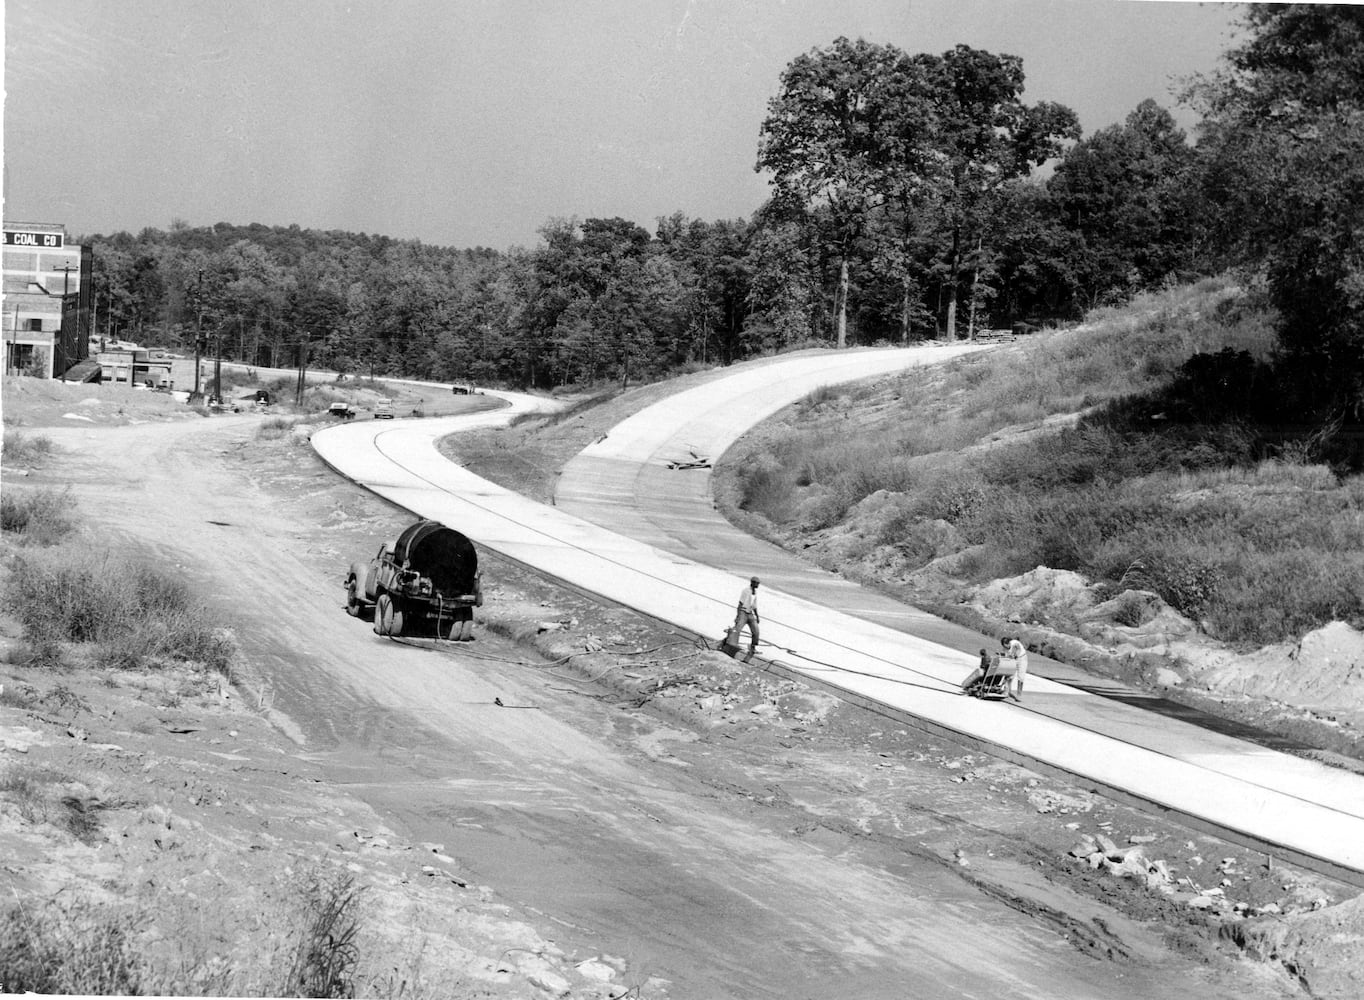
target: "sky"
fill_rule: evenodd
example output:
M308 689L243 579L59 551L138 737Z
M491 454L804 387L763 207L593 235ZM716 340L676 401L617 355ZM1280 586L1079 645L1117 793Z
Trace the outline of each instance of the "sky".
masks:
M1075 109L1086 135L1119 121L1148 96L1174 111L1177 80L1213 69L1233 40L1234 4L1134 0L354 0L4 0L4 219L64 224L73 236L222 222L346 230L458 247L534 247L541 227L553 219L621 216L654 231L657 218L678 212L707 221L751 216L768 195L767 178L754 170L760 125L788 62L841 36L937 55L959 44L1023 57L1027 102L1056 101Z

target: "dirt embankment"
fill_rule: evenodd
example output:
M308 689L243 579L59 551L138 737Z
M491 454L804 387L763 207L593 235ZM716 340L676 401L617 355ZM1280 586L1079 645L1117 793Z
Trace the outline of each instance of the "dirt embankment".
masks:
M836 984L889 997L962 936L1008 926L1027 954L1000 961L1027 982L1060 980L1071 995L1154 996L1192 989L1213 996L1358 995L1360 905L1355 893L1031 773L920 735L682 641L655 623L593 603L493 558L478 643L457 651L381 641L341 612L340 569L405 521L396 511L334 479L298 438L258 439L248 417L213 417L209 434L182 435L151 424L125 428L116 446L53 430L62 450L20 482L72 489L88 523L86 542L169 557L235 620L244 656L235 688L178 670L117 674L95 664L57 675L29 670L12 623L0 679L1 768L11 777L0 797L7 886L28 902L87 894L131 907L140 933L191 996L275 987L296 955L296 925L320 876L361 885L361 968L368 995L775 996ZM797 915L815 962L777 946ZM735 942L767 940L736 957ZM75 411L59 400L46 420Z

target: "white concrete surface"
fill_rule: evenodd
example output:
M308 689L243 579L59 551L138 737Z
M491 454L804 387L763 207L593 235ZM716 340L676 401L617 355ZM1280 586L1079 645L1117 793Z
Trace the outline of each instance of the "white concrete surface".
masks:
M1094 725L1065 721L1011 705L980 702L956 694L956 685L974 665L973 656L764 586L762 594L764 656L799 674L977 741L1008 747L1015 755L1125 793L1234 836L1343 875L1364 877L1364 779L1147 713L1109 727L1125 707L1038 677L1029 678L1028 700L1066 700ZM696 633L717 638L733 618L735 602L748 574L705 565L552 507L533 502L487 482L441 457L434 443L456 429L507 422L515 412L541 405L531 397L503 394L510 409L437 420L368 421L329 428L313 434L314 448L333 468L419 516L442 520L487 547L588 591ZM816 388L948 357L952 349L927 348L803 356L735 368L734 374L671 398L619 425L581 456L607 480L633 481L628 468L655 468L682 444L713 457L750 425ZM647 516L634 518L614 499L607 506L615 528L666 543L667 529ZM566 469L563 495L594 493L593 474L570 477ZM1121 728L1127 738L1115 740L1108 728Z

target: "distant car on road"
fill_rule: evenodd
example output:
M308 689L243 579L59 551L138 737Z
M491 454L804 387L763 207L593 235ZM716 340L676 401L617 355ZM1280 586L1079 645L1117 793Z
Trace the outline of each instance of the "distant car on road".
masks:
M350 419L355 416L355 412L351 406L345 402L333 402L328 409L328 415L334 417L341 419Z
M376 403L374 409L374 419L392 419L395 417L392 401L384 399Z
M472 386L463 384L454 384L451 390L453 394L457 395L474 394L475 390Z

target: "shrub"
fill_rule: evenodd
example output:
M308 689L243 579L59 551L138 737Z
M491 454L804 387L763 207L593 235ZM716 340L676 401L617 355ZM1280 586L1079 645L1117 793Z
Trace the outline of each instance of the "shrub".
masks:
M256 437L263 440L274 440L291 435L295 426L299 424L299 420L276 416L263 419L256 431Z
M736 481L739 491L738 505L740 509L762 514L774 523L784 523L789 517L793 508L794 473L772 454L765 452L742 459L736 474Z
M7 595L34 648L63 641L98 643L114 667L136 668L168 659L198 662L224 674L230 672L236 645L183 583L150 566L79 550L56 549L22 556L8 582Z
M58 491L47 488L17 490L11 485L0 496L0 530L24 535L25 539L42 545L55 544L74 530L75 522L72 513L74 506L69 490Z
M45 436L29 437L17 429L9 428L4 431L2 448L0 455L7 464L39 464L51 455L54 449L52 441Z

